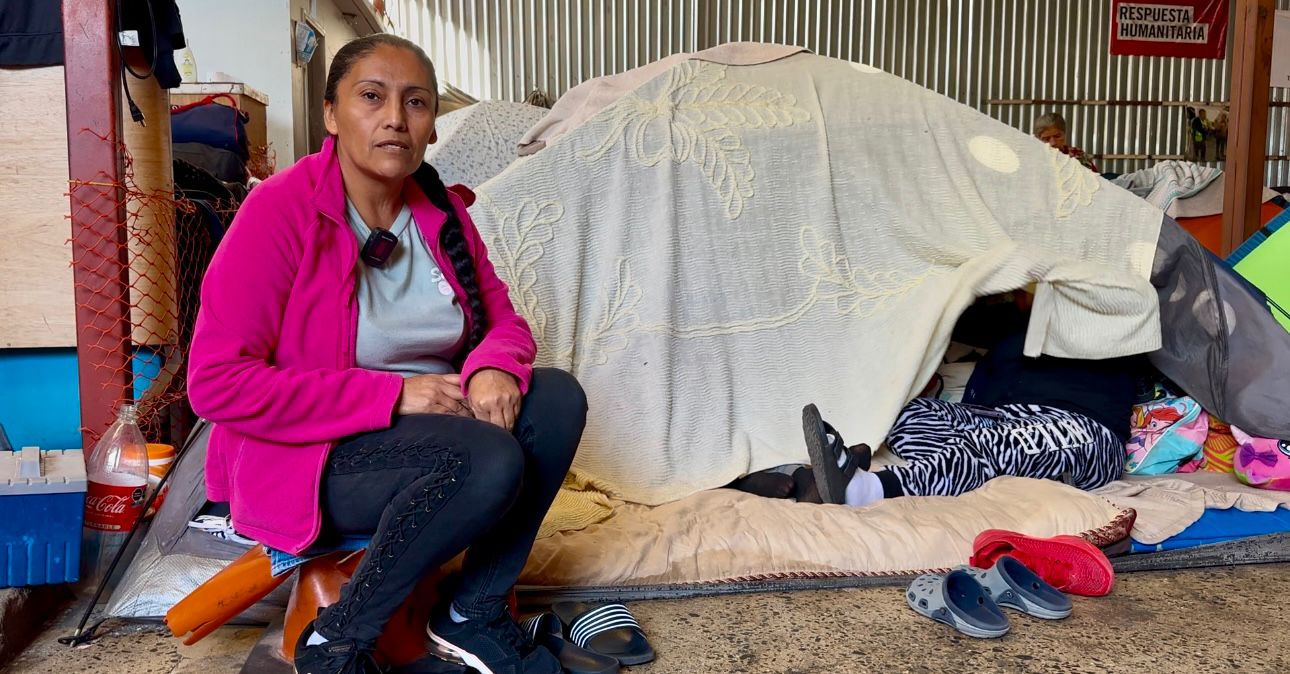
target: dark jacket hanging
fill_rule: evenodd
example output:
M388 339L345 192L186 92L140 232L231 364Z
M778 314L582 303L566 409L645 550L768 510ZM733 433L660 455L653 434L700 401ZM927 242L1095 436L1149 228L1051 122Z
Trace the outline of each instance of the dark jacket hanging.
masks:
M62 0L0 0L0 67L29 67L62 65L64 60L64 49L61 10Z

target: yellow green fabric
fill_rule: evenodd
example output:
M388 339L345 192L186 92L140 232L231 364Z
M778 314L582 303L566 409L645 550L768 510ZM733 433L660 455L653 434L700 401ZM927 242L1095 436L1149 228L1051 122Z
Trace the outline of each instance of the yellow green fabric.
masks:
M1253 250L1235 266L1237 272L1256 286L1280 306L1290 310L1290 228L1283 227L1273 234L1263 243ZM1274 309L1273 314L1284 328L1290 331L1290 318L1283 313Z

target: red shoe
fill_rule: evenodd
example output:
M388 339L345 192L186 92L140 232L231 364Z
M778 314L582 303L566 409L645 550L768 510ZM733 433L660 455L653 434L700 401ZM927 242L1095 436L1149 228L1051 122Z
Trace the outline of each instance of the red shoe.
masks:
M1050 584L1063 592L1084 596L1104 596L1110 593L1114 582L1114 571L1108 558L1095 546L1078 536L1064 535L1047 538L1038 538L1014 532L995 529L982 532L974 541L974 553L970 560L972 566L984 569L991 568L1002 555L1011 555Z

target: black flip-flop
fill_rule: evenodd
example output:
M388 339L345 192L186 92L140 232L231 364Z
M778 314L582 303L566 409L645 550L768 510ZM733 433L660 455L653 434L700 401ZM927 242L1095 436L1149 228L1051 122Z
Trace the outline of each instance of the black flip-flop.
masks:
M812 468L820 498L825 504L841 504L845 502L845 488L857 470L861 468L861 458L859 454L848 450L840 434L833 427L823 420L815 404L808 404L803 408L802 417L803 430ZM840 467L839 458L847 457ZM833 441L829 440L829 435L833 435Z
M566 638L573 644L598 654L616 658L624 667L643 664L655 660L655 652L633 615L623 604L596 605L577 602L560 602L553 605L552 610L564 626Z
M617 674L620 670L620 663L616 658L596 653L574 644L564 638L562 621L554 613L543 612L520 621L523 630L536 645L546 648L556 656L565 672L569 674Z
M812 467L803 465L793 473L794 489L793 498L800 503L823 504ZM847 449L855 455L859 470L868 471L872 462L872 452L868 445L860 444Z

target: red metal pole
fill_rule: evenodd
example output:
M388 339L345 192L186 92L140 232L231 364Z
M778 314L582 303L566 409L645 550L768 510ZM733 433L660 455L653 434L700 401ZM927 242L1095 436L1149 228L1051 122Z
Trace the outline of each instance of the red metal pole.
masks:
M117 403L130 399L132 382L130 340L128 253L120 150L120 63L115 41L115 6L113 0L79 0L63 2L71 235L76 307L78 368L83 447L87 450L114 419Z

